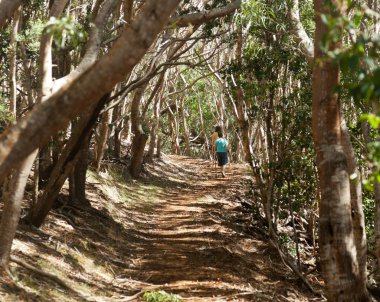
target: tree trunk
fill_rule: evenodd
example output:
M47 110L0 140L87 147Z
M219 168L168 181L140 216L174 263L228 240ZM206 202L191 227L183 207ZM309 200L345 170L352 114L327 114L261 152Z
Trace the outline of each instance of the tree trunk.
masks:
M7 268L8 266L12 243L15 236L20 216L25 187L28 177L36 155L34 152L23 162L17 171L13 171L3 186L3 195L4 207L1 218L0 229L0 266Z
M200 120L201 132L204 138L205 142L205 144L204 142L206 156L210 159L212 159L213 155L211 153L211 148L209 148L210 145L207 133L205 128L203 114L201 97L200 99L199 94L197 94L198 98L198 108L199 118Z
M24 88L27 94L26 99L27 97L27 106L31 109L34 103L33 98L32 84L31 75L30 61L28 61L26 53L25 45L22 43L20 43L20 52L22 60L24 72L24 80L23 82Z
M252 148L250 142L250 136L249 134L250 126L247 113L245 109L245 105L243 91L241 87L240 83L240 79L238 79L238 83L239 83L236 87L237 101L237 106L236 110L238 122L240 130L241 136L245 157L245 161L249 164L252 169L254 169L254 165L252 152ZM241 66L243 42L243 39L241 26L239 26L237 36L237 58L239 66Z
M180 103L180 111L182 120L183 130L183 135L185 143L185 153L187 156L191 156L191 151L189 135L186 118L186 114L184 106L184 96L181 96Z
M100 172L101 163L106 147L109 129L109 110L107 110L107 111L103 113L101 117L101 121L99 127L99 135L96 136L96 143L94 147L94 166L96 170L96 172Z
M359 273L362 279L366 281L367 275L367 242L365 228L365 220L362 199L362 188L360 174L358 169L354 151L351 141L350 135L343 116L341 113L341 133L342 131L341 139L342 147L347 159L347 166L350 177L350 187L351 209L351 214L353 226L353 232L355 244L357 251L357 257L359 268Z
M129 169L132 176L138 178L142 170L145 146L148 139L147 135L143 130L140 112L140 103L147 84L146 84L141 87L137 88L132 101L131 108L131 121L132 131L134 135L132 141L132 152L131 163Z
M80 152L84 142L88 142L91 133L99 113L109 96L105 95L94 110L89 115L85 115L79 120L75 130L63 150L61 156L55 165L52 171L51 176L42 195L39 199L36 205L28 215L27 218L35 227L40 227L45 219L61 189L65 181L73 170L80 156Z
M16 39L18 31L21 11L21 7L15 11L13 18L11 33L10 41L9 54L9 67L10 89L10 110L15 118L17 115L17 92L16 88L17 84L16 80L17 74L17 41Z
M157 133L157 137L156 150L156 157L160 159L162 156L162 137L160 133ZM161 125L161 123L158 124Z
M320 48L320 44L328 29L321 19L322 14L332 14L332 10L325 7L323 0L314 0L316 21L315 44L315 62L313 74L312 131L317 158L316 160L319 174L321 194L319 228L319 239L321 267L326 286L326 295L329 301L369 301L368 294L366 290L366 280L360 275L355 244L351 214L350 183L346 157L342 144L342 138L340 108L338 97L334 90L339 83L339 66L327 59ZM337 9L338 17L343 11L344 0ZM341 47L341 43L331 45L331 50Z
M158 140L158 135L160 120L160 115L162 100L162 96L158 96L155 102L154 107L154 119L152 123L150 134L150 138L149 147L147 155L147 159L148 163L153 161L154 153L156 145L156 141Z
M86 200L86 192L85 188L86 180L86 175L88 164L89 140L91 135L90 133L79 150L78 158L75 165L73 173L73 180L74 188L73 193L75 194L71 196L70 200L81 203Z
M121 146L121 133L122 127L121 112L121 104L118 104L114 109L113 115L112 115L114 131L113 140L113 144L112 153L113 157L118 158L120 158Z
M374 192L375 208L374 231L375 235L376 253L378 267L380 267L380 183L376 182L374 185ZM368 122L368 121L363 120L361 124L361 128L364 139L364 140L367 145L373 141L371 138L370 133L370 126ZM372 109L373 113L377 113L378 111L378 107L376 103L373 103Z

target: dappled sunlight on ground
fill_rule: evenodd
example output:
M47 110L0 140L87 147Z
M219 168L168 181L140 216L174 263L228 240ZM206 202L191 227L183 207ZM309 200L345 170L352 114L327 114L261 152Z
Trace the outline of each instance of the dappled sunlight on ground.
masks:
M15 253L29 262L56 274L78 290L82 296L62 290L56 285L44 279L28 276L24 269L18 271L19 276L33 289L38 301L123 301L125 297L137 294L133 301L141 301L143 291L158 289L179 294L188 301L309 301L313 299L297 280L289 281L284 277L290 274L283 266L274 250L253 234L245 233L244 218L240 204L235 197L246 190L243 183L250 180L249 171L245 165L230 165L227 170L227 177L223 179L213 162L181 156L165 156L163 159L145 167L142 179L136 181L118 176L112 171L103 172L104 179L90 172L89 176L88 198L92 206L65 203L52 213L41 230L29 230L26 225L19 232L14 248Z

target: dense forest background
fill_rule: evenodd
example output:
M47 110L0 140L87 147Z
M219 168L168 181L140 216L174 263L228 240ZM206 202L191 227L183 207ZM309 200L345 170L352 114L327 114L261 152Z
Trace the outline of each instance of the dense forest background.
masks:
M252 218L247 226L265 237L294 276L303 283L304 290L330 301L371 301L379 298L380 228L380 177L379 108L380 84L379 52L380 42L380 10L378 0L232 0L164 0L89 0L0 0L0 180L2 184L2 212L0 228L0 262L4 278L10 274L11 249L19 223L40 229L64 192L68 204L87 204L86 183L89 173L101 174L112 164L127 167L127 179L145 178L148 167L157 166L165 154L182 155L213 161L211 135L216 124L221 126L230 146L230 160L248 171L250 178L239 198ZM324 280L321 293L310 280L311 273Z

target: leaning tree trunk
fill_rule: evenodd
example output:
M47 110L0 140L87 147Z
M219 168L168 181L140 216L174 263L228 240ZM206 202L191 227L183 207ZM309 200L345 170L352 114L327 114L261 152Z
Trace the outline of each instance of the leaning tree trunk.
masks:
M24 195L24 191L27 180L36 155L34 152L24 161L17 171L12 172L10 177L5 182L3 186L3 194L4 206L1 218L0 229L0 266L7 268L8 266L12 243L14 238L20 217L22 200Z
M8 187L5 188L4 196L5 206L2 217L0 229L0 243L1 247L0 254L1 263L4 267L8 265L12 242L14 238L20 215L22 199L24 194L27 179L38 152L37 150L33 150L20 164L17 171L12 172L11 177L8 181ZM57 15L58 15L62 12L58 8L61 8L60 4L68 0L57 1L56 6L53 6ZM18 19L17 14L14 19Z
M15 235L20 216L22 200L24 195L24 191L27 179L35 157L35 153L33 153L26 158L18 168L18 169L11 172L10 175L3 185L3 193L2 198L4 203L4 207L1 218L0 229L0 264L3 268L7 268L8 266L12 243ZM18 30L20 18L20 13L21 9L20 8L16 10L13 19L11 32L10 51L10 71L9 75L10 89L10 111L16 118L16 73L17 69L16 63L17 43L16 38Z
M360 274L353 232L353 226L351 214L350 183L346 157L342 144L342 138L340 108L338 97L335 89L339 82L339 66L335 63L328 60L320 48L320 44L328 29L321 19L321 14L333 14L332 10L324 6L324 0L314 0L316 21L315 44L315 63L313 73L312 127L314 143L317 156L316 160L319 174L321 195L320 207L319 232L320 260L322 271L326 286L326 295L329 301L369 301L366 285L366 281ZM343 11L346 1L342 1L336 9L334 17L338 17ZM341 46L339 42L331 45L331 50L337 49Z
M79 120L75 130L63 150L61 156L53 169L49 180L42 195L39 199L36 205L28 215L27 220L31 222L35 227L40 227L45 219L60 191L65 181L73 170L77 161L78 161L83 144L83 142L88 142L91 133L100 112L108 98L108 94L102 98L102 99L97 105L95 109L89 115L85 115Z

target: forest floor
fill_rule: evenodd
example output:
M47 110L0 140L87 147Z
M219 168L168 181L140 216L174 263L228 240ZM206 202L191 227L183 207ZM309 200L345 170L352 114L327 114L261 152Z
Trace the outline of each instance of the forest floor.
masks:
M47 221L39 231L21 224L13 247L13 255L18 263L11 262L11 270L18 285L17 289L11 282L3 282L0 291L0 301L144 301L144 293L149 290L152 301L159 301L158 292L162 290L170 294L173 302L178 294L185 301L323 301L310 293L302 283L284 266L275 249L271 247L262 235L249 231L249 220L239 201L244 195L251 180L246 165L231 165L228 169L226 179L217 174L212 162L180 156L164 156L162 160L146 166L143 177L137 181L127 178L126 167L120 164L109 164L101 174L89 173L87 196L89 202L85 204L69 203L65 194L60 197L60 204L49 216ZM39 269L57 277L40 274ZM36 270L24 266L32 265ZM319 284L316 278L314 284Z

